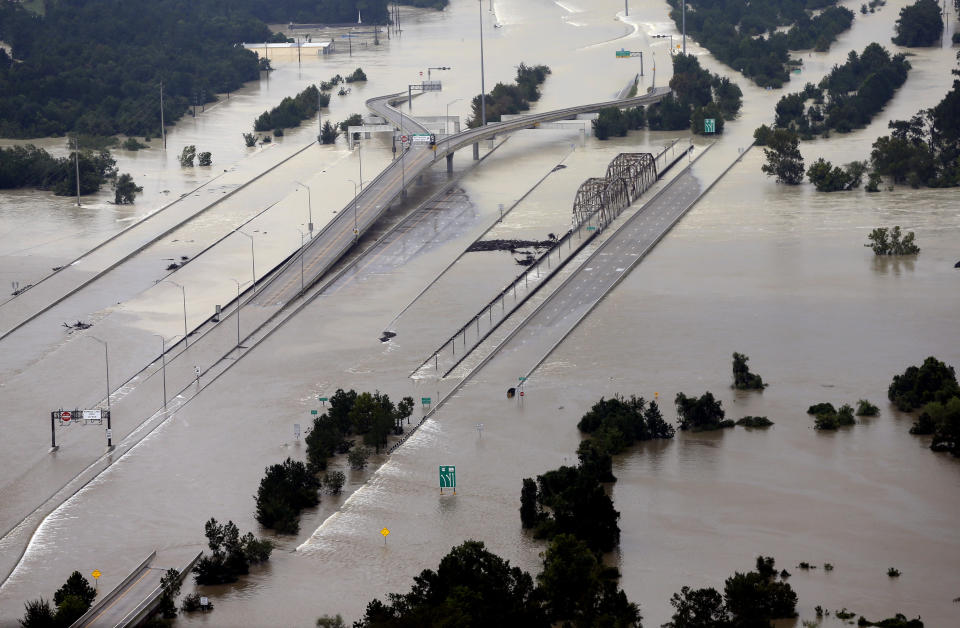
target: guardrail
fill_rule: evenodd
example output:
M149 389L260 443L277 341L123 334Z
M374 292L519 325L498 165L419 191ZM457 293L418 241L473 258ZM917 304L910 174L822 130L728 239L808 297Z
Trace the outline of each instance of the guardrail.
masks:
M117 624L114 628L125 628L128 626L135 626L145 619L159 604L163 591L161 586L157 586L151 593L151 594ZM191 572L192 569L203 553L201 550L187 565L184 569L180 571L180 582L182 583Z
M139 575L156 556L156 549L118 585L96 603L85 613L71 625L71 628L83 627L87 621L103 607L116 598L137 575Z

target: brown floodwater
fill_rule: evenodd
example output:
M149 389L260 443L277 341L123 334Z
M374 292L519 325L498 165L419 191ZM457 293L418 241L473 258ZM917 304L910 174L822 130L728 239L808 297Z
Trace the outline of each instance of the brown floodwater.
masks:
M771 429L678 435L674 441L641 445L616 458L613 493L623 535L614 559L623 573L622 586L652 627L670 619L669 596L683 585L722 587L724 577L751 568L757 554L774 556L798 592L800 619L814 620L813 607L848 608L875 620L897 612L922 616L928 627L960 624L960 536L956 528L960 465L906 432L913 420L885 402L890 377L931 354L958 367L960 203L954 189L824 194L777 185L759 172L763 151L753 148L530 377L523 402L506 400L504 390L540 358L508 344L396 452L362 472L346 470L349 492L303 514L299 535L279 538L272 561L235 585L204 589L216 605L214 612L177 621L212 626L310 625L324 612L356 619L370 599L409 589L411 578L466 538L477 538L515 564L536 573L544 545L521 530L518 512L521 479L576 460L577 420L601 395L658 395L666 417L673 420L672 396L713 391L731 418L764 414L776 423ZM537 238L567 228L576 187L623 151L658 151L678 134L640 132L604 143L564 130L517 133L461 182L475 207L466 228L436 234L431 246L388 254L309 305L43 523L14 574L0 588L0 624L11 624L28 598L49 597L72 570L103 572L100 588L109 589L154 548L169 567L201 547L203 522L212 516L264 534L253 519L253 494L266 465L306 454L292 429L339 386L439 399L459 380L408 379L409 373L520 270L504 253L468 253L394 322L398 336L386 344L377 339L401 310L477 236L562 158L565 164L487 236ZM495 2L496 18L484 9L488 83L510 79L519 60L552 66L538 110L614 94L638 68L612 57L619 47L658 53L658 86L668 80L665 40L647 36L672 31L664 5L630 7L637 30L613 19L620 2ZM464 116L476 81L476 4L455 0L445 12L405 11L403 39L303 64L276 61L267 96L250 87L246 109L225 103L207 114L209 146L234 145L226 128L311 82L361 65L372 80L346 98L358 112L367 97L401 89L428 66L449 65L442 93L414 99L413 115L442 115L446 106ZM889 118L904 118L938 101L949 87L954 51L929 48L910 57L915 67L902 91L868 129L803 145L808 162L820 155L839 163L864 158ZM736 158L758 124L770 120L779 92L757 89L743 81L745 113L692 169L706 187ZM146 289L117 312L103 313L120 342L130 342L129 370L152 333L176 333L177 306ZM902 0L862 19L828 52L805 57L803 81L816 80L851 49L888 37ZM53 353L6 383L4 407L43 416ZM835 433L817 433L804 409L814 402L852 403L862 397L880 405L880 415ZM878 260L863 245L871 228L897 224L916 233L922 252L916 259ZM115 227L116 219L87 210L70 216L43 208L37 220L92 242ZM210 290L250 269L243 251L225 247L218 261L196 267L197 289ZM730 354L749 354L751 368L771 384L762 394L730 390ZM43 449L46 432L27 438L6 430L2 448L14 460L34 458L16 449ZM8 199L18 195L36 210L42 203L33 192L3 196L0 231L7 233L25 220ZM56 375L94 399L103 381L92 372ZM457 465L458 495L439 495L436 473L439 464ZM263 218L268 234L300 219L285 211ZM276 256L298 243L287 233L265 249ZM42 245L38 233L4 249L13 259L21 248ZM387 143L371 143L371 163L390 159ZM210 235L229 220L197 221L197 233ZM714 72L724 69L689 40L687 45ZM184 177L159 159L152 167L159 177ZM308 142L313 129L302 128L283 142ZM338 184L331 204L343 202L349 188ZM66 450L66 461L78 465L83 455ZM819 566L807 573L795 567L803 560ZM23 471L13 467L2 476L8 483ZM904 573L898 580L885 576L891 565Z

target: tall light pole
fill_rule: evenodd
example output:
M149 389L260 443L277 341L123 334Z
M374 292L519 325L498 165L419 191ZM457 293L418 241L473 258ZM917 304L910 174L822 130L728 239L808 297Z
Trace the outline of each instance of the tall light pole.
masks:
M183 309L184 331L185 350L189 347L188 340L187 313L185 291L185 287L178 283L171 280L163 280L174 285L180 288L182 292L183 302Z
M161 359L162 357L162 370L163 392L163 407L167 408L167 396L166 373L166 366L165 357L166 349L165 344L167 340L162 334L154 334L153 335L161 338L162 344ZM170 340L178 337L178 335L172 337Z
M449 134L449 127L448 129L449 121L449 109L450 105L462 100L462 98L458 98L446 104L446 108L445 131L448 136Z
M298 181L294 180L294 184L295 183L302 187L306 189L308 196L308 229L311 239L312 239L314 227L312 219L312 210L311 191L309 187L305 184Z
M75 168L76 184L77 206L79 207L81 206L80 195L80 186L79 163L79 141L78 137L74 137L75 145Z
M254 244L254 237L244 232L237 229L237 233L245 236L250 239L251 245L251 252L252 274L252 287L255 293L256 289L255 259Z
M686 55L686 42L685 19L685 14L686 0L681 0L682 4L682 34L683 54Z
M109 364L108 343L96 337L91 335L90 338L100 343L104 346L105 354L106 378L107 423L107 445L109 449L113 449L112 441L111 410L110 395L109 370Z
M352 183L353 183L355 192L354 199L354 208L355 226L354 231L355 237L355 241L359 236L358 226L357 209L357 183L351 179L346 179Z
M241 287L248 282L241 282L238 280L231 278L231 280L237 284L237 348L240 349L240 326L241 298Z
M304 289L304 269L303 250L305 234L301 229L297 228L297 230L301 236L301 242L299 254L300 259L301 273L301 290L300 292L302 297Z
M480 50L481 72L481 114L482 126L486 126L485 88L484 73L483 35L482 23L483 21L482 4L482 0L478 3L480 11Z

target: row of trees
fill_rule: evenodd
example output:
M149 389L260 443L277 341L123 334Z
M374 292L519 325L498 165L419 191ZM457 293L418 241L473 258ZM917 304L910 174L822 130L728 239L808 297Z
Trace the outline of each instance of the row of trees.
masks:
M594 133L597 138L603 140L613 136L625 136L629 130L641 129L647 124L651 130L680 130L689 128L696 134L704 134L704 120L710 118L715 120L715 133L722 133L725 120L733 119L740 110L742 103L742 91L736 84L701 67L697 58L693 55L677 54L673 56L673 75L669 83L673 93L645 110L641 107L624 110L614 107L602 109L593 124Z
M34 14L18 2L0 1L0 39L12 46L11 56L0 50L0 137L33 137L59 135L72 131L101 135L125 134L150 137L160 135L160 87L163 83L165 123L172 124L192 106L213 101L216 93L233 92L245 82L258 79L260 67L256 54L236 44L269 40L271 34L266 24L286 21L337 23L356 21L355 0L231 0L90 0L83 2L46 2L44 16ZM364 0L363 19L370 24L387 22L387 0Z
M486 105L486 121L491 122L500 121L503 114L516 114L529 110L531 102L539 101L540 93L540 86L550 73L550 68L545 65L528 66L522 61L517 70L515 83L509 85L498 82L490 92L484 95L484 101ZM472 107L473 117L467 121L467 127L474 128L482 124L481 96L477 95L472 100Z
M116 161L108 150L80 150L79 155L74 152L65 157L53 157L45 149L29 144L24 146L0 147L0 189L12 189L28 187L50 191L59 196L71 196L77 193L77 176L79 172L79 195L95 194L108 182L112 182L116 205L133 203L137 194L142 191L142 187L137 185L129 173L117 174Z
M910 65L903 54L891 56L888 51L878 44L870 43L859 57L855 51L850 51L846 63L836 67L815 86L808 82L803 91L783 96L777 104L775 124L777 128L789 128L798 132L802 139L809 139L820 134L826 135L832 130L844 133L866 126L876 114L880 112L906 80Z
M840 33L850 28L855 14L845 8L832 6L836 0L772 0L761 5L743 0L686 0L686 29L717 58L762 86L781 87L789 78L787 67L790 62L789 51L815 48L819 51L826 51ZM670 15L680 29L681 23L681 0L669 0L672 8ZM824 9L814 16L809 12ZM792 26L784 33L783 26Z
M304 120L313 117L321 107L329 106L330 95L319 90L316 85L310 85L294 97L285 97L279 105L261 114L254 122L254 131L261 132L296 127Z

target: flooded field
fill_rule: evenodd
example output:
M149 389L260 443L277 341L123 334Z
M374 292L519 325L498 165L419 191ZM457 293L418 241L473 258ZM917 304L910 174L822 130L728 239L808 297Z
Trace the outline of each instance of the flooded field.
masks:
M669 596L685 585L722 587L723 580L764 553L791 572L801 619L814 620L813 607L848 608L875 620L900 612L936 627L960 624L960 534L957 529L960 464L906 433L913 419L885 401L890 377L931 354L960 368L958 336L960 206L955 189L817 194L811 186L781 187L760 173L763 151L754 147L531 375L522 404L503 393L541 357L509 345L470 380L399 449L364 472L346 470L349 492L303 514L299 535L280 538L270 563L235 585L203 589L217 607L211 614L180 617L178 625L311 625L324 612L355 620L372 598L409 589L412 578L466 538L477 538L510 561L536 574L544 545L521 530L518 510L521 480L575 460L578 418L602 395L657 395L670 421L674 394L714 392L731 418L764 414L776 423L771 429L678 435L674 441L637 446L616 459L613 492L623 538L613 559L623 573L621 584L650 627L670 620ZM397 315L483 231L562 159L564 164L486 236L540 238L568 227L575 188L621 152L655 152L684 134L639 132L604 143L569 129L518 132L460 183L474 205L452 232L437 232L430 246L398 251L348 278L303 310L43 522L0 595L0 626L14 624L28 598L49 597L71 571L102 571L100 590L109 590L154 549L174 563L203 546L203 522L212 516L258 533L252 496L266 465L306 455L292 424L307 424L318 397L341 387L439 399L458 382L408 378L408 374L520 271L503 253L468 253L398 319ZM666 40L649 36L672 31L664 3L632 7L629 22L614 20L621 2L503 0L488 5L455 0L445 12L404 10L403 37L302 63L274 58L275 72L172 130L166 155L156 148L118 157L120 169L151 181L135 207L113 207L104 193L78 209L67 199L27 190L0 195L0 281L37 277L213 175L171 167L180 146L193 143L214 153L214 171L245 158L240 134L260 112L315 81L362 66L371 80L330 105L334 121L363 110L365 98L404 89L430 66L446 65L443 92L414 98L411 115L469 115L469 97L479 89L477 20L484 19L487 86L511 79L519 61L552 66L537 111L612 97L640 67L613 57L616 48L641 49L650 55L641 86L650 86L655 53L658 86L670 79ZM43 360L31 362L0 385L0 405L37 420L6 431L0 449L10 461L0 492L45 459L49 389L59 385L88 402L102 398L100 366L67 368L86 360L78 342L64 342ZM902 119L938 102L949 87L955 50L913 50L911 78L869 128L801 146L808 163L821 155L836 163L865 158L889 119ZM117 368L131 370L157 351L143 348L154 333L175 335L181 314L176 303L150 288L127 298L114 312L93 312L117 338ZM703 186L710 185L750 142L754 127L771 120L779 91L760 90L740 77L745 109L693 170ZM860 18L829 52L808 54L798 88L872 41L888 42L901 0ZM804 409L816 401L853 402L862 397L880 406L880 415L835 433L816 433ZM354 155L340 143L318 162L335 180L313 189L313 206L328 213L349 203ZM183 274L202 294L249 273L245 241ZM910 260L877 260L863 245L871 228L897 224L916 233L922 254ZM287 190L279 212L261 218L275 259L299 243L303 204ZM751 356L750 366L771 384L762 394L731 391L730 356L735 350ZM102 451L101 436L76 433L49 463L81 466ZM198 240L232 229L232 218L214 215L184 228ZM458 495L440 495L435 483L437 464L458 465ZM287 133L276 152L306 145L316 132L311 123ZM7 495L0 514L12 526L33 495ZM373 140L362 147L381 168L391 158L389 142ZM688 46L712 72L728 71L688 39ZM834 564L834 571L796 569L800 561ZM377 338L393 322L399 335L387 344ZM40 500L60 486L39 482ZM459 169L471 160L464 150L455 159ZM898 580L885 576L892 565L904 573ZM446 178L431 174L424 188ZM3 364L26 359L7 353Z

